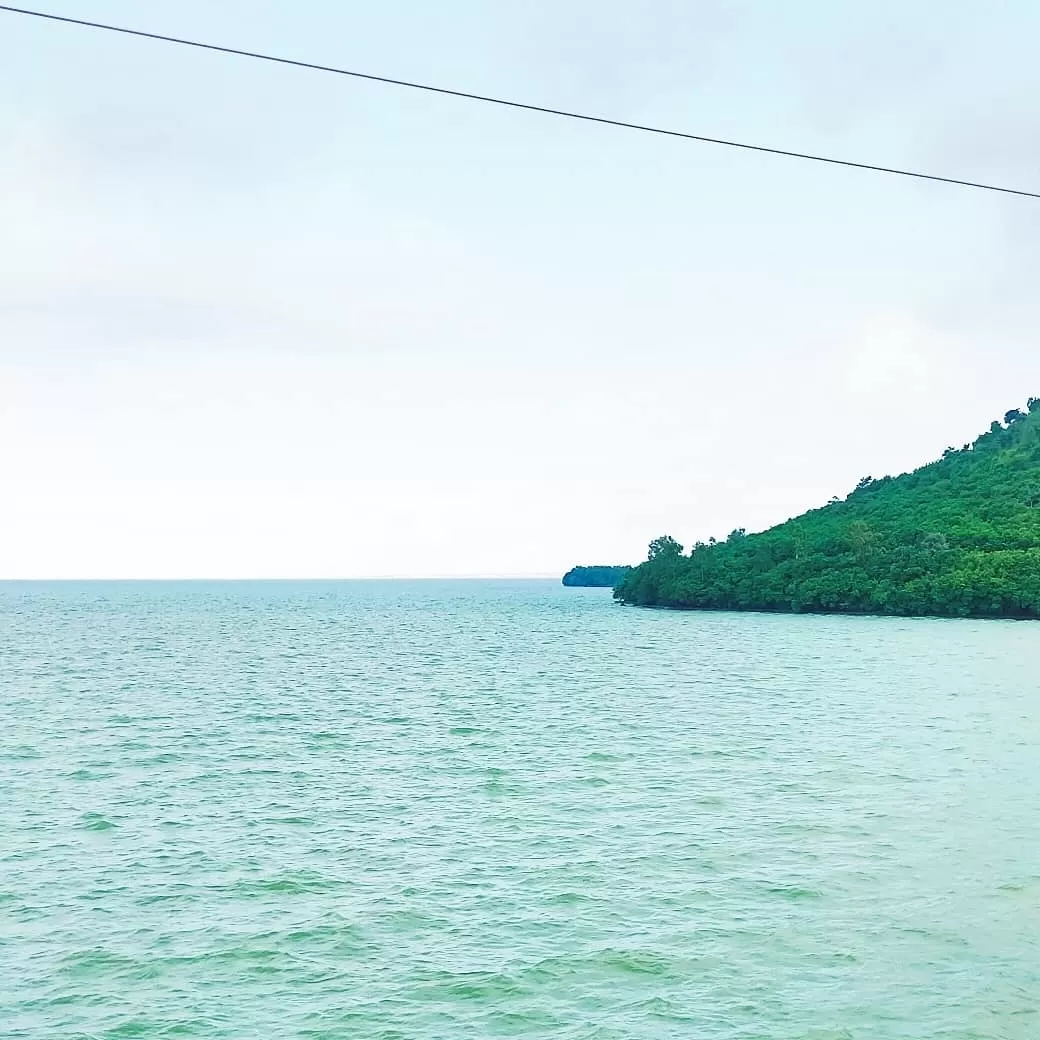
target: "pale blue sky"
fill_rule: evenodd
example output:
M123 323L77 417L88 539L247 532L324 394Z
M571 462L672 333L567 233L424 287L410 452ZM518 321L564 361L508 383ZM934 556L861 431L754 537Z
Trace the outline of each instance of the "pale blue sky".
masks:
M663 531L686 541L766 526L847 490L865 473L899 472L969 439L1040 388L1037 281L1040 203L748 154L544 117L0 15L0 416L6 497L0 520L0 577L360 576L558 573L573 563L634 560ZM626 2L420 3L48 0L45 10L709 134L1040 189L1040 68L1034 59L1040 12L1035 4Z

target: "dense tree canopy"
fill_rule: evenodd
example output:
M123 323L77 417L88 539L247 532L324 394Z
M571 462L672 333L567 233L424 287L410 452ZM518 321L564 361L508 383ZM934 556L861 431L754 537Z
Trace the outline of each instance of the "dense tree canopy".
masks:
M735 530L725 542L697 543L689 555L669 536L653 540L648 561L626 573L615 589L615 598L629 604L686 608L1002 617L1040 617L1040 399L1030 399L1028 414L1014 408L969 446L947 449L939 460L900 477L863 478L850 495L757 535Z
M573 587L591 587L610 588L616 586L623 578L630 568L626 566L616 566L598 565L596 566L578 566L573 568L563 576L563 585Z

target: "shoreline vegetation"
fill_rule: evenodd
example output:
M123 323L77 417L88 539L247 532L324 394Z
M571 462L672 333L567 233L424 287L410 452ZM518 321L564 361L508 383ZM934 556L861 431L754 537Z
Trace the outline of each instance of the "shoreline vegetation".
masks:
M898 477L864 477L847 496L755 535L736 529L723 541L697 542L689 553L673 538L665 535L651 542L647 561L627 571L616 584L613 597L625 605L686 609L1028 619L1040 618L1040 398L1031 398L1027 410L1013 409L969 445L947 448L939 459Z
M595 565L593 566L575 566L563 576L562 582L563 586L574 587L615 588L632 568L626 565Z

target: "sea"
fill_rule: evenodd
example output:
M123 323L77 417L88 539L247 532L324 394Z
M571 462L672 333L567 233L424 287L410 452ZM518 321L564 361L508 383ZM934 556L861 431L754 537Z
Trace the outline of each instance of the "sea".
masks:
M0 584L0 1035L11 1040L193 1039L206 1040L457 1040L520 1036L572 1040L1036 1040L1040 1035L1040 623L651 611L615 605L608 590L567 589L550 581Z

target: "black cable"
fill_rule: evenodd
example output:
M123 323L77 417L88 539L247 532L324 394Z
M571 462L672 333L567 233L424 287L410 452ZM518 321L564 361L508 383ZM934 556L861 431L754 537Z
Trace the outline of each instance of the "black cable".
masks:
M313 63L245 50L5 5L0 5L0 11L174 44L338 75L517 109L710 144L875 172L1025 197L1040 199L1040 193L933 174L846 160L695 134L488 96L421 83Z

